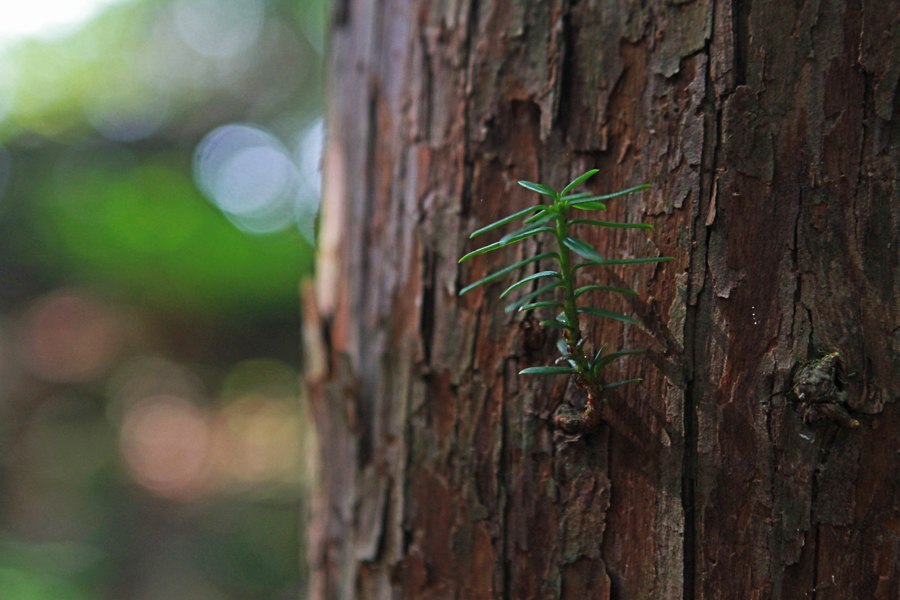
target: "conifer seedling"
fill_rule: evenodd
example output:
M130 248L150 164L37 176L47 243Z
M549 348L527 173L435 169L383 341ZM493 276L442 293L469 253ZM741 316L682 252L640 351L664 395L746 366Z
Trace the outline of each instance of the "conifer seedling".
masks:
M645 184L605 195L575 191L597 173L598 169L592 169L576 178L559 191L540 183L519 180L519 185L538 194L541 202L507 216L472 232L469 239L478 237L510 224L519 223L520 227L504 235L498 240L470 252L458 260L462 263L478 256L540 236L549 240L544 251L527 257L486 276L460 290L461 296L480 286L503 279L510 274L531 271L501 291L499 298L518 297L505 308L506 313L536 311L556 313L553 317L540 320L539 324L560 334L556 345L559 355L552 364L523 368L519 374L541 376L566 375L574 377L576 384L587 391L585 412L573 415L557 414L554 420L556 426L569 433L583 433L597 426L600 420L599 402L605 401L604 391L642 380L638 378L608 382L603 375L604 368L619 357L642 353L644 349L620 349L606 354L602 344L593 352L583 333L581 318L611 319L630 324L640 324L635 318L588 303L587 299L602 295L594 292L632 296L638 295L634 290L606 285L578 285L579 274L588 269L669 261L673 257L606 258L588 243L576 236L576 231L591 228L653 229L651 224L599 220L591 217L606 210L606 202L647 189L651 185Z

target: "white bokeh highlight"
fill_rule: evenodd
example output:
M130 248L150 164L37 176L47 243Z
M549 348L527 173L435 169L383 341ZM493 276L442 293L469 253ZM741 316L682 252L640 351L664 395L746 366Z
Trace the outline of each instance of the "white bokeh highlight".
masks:
M7 1L3 2L0 11L0 47L8 45L29 37L50 38L68 34L108 6L122 2L122 0L28 0L24 2Z
M265 6L261 0L178 0L174 5L174 16L177 29L184 42L197 53L208 58L225 59L234 57L250 48L258 40L265 21Z
M194 158L194 176L199 189L240 229L253 233L267 233L283 230L294 225L312 242L315 216L318 206L319 191L318 170L311 165L318 164L321 151L321 133L316 133L315 127L308 128L300 139L305 152L290 152L274 135L258 126L244 123L236 123L218 127L207 135L198 146Z

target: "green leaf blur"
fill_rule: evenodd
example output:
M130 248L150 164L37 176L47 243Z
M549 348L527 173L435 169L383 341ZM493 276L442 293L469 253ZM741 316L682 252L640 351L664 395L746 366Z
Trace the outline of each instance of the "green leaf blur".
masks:
M304 522L308 496L307 420L299 386L300 283L313 273L323 95L322 77L328 7L326 0L110 0L89 18L56 31L10 41L0 30L0 455L4 456L0 499L0 597L28 600L111 598L279 598L300 596L306 584ZM201 150L215 131L238 129L245 142L230 159L213 164L214 183L202 178ZM30 3L11 4L3 19L36 13ZM267 150L255 162L234 160L240 151ZM283 171L269 171L271 155L281 160ZM256 165L257 179L239 179Z
M13 208L0 207L0 234L0 250L19 264L66 281L88 282L145 301L167 311L257 312L297 305L297 281L312 273L313 247L294 227L254 236L243 233L199 192L190 176L190 155L202 135L218 124L241 116L263 104L240 90L252 85L280 98L266 100L264 113L276 124L289 111L294 121L308 121L317 115L321 101L321 30L324 17L323 2L267 2L265 10L310 35L292 34L287 47L310 58L290 77L278 63L253 71L243 64L234 80L216 81L221 65L200 63L181 73L174 68L183 58L167 47L164 20L170 1L145 1L116 3L71 36L49 41L26 41L9 49L0 63L0 83L14 84L15 93L7 113L0 118L0 143L8 148L17 171L6 195L16 200ZM125 115L155 114L161 105L166 109L158 129L150 136L132 143L103 140L94 130L96 114ZM263 49L261 61L272 60L277 48ZM136 80L135 69L147 69L152 76Z
M113 164L100 164L61 174L38 189L33 224L40 248L41 268L60 270L66 277L92 282L141 298L167 310L220 310L263 311L297 304L297 282L312 271L312 247L295 229L262 236L252 236L240 231L202 197L175 157L152 156L124 167Z

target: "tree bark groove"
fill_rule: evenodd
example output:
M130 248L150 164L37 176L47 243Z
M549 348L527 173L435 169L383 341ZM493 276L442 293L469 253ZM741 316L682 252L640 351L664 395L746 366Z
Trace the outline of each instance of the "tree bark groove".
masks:
M504 0L344 0L335 9L330 60L332 72L317 285L305 297L306 380L319 440L319 471L310 532L312 598L900 598L900 353L898 253L900 166L900 20L891 1L808 0L789 4L772 0L549 0L541 3ZM610 396L603 428L576 440L554 433L548 421L561 399L578 402L577 391L564 380L518 377L518 369L545 362L553 342L527 318L505 316L493 285L458 299L457 290L511 258L489 254L458 268L468 232L534 200L514 183L521 178L561 184L593 166L602 169L590 187L602 193L649 181L655 186L642 197L610 204L616 218L653 222L651 235L615 232L589 239L605 256L665 254L676 261L611 273L642 293L641 301L610 307L638 314L644 329L611 324L591 328L591 338L613 346L649 347L649 354L621 361L620 374L645 380ZM790 392L795 365L837 351L846 368L846 406L861 425L850 429L825 418L805 423Z

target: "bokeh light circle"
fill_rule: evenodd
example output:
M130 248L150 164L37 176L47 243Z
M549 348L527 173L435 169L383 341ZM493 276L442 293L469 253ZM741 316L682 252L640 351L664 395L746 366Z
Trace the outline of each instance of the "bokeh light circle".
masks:
M202 140L195 153L194 174L198 188L239 227L250 232L259 233L284 229L294 221L293 209L298 197L298 171L289 153L280 141L267 131L249 124L228 124L215 129Z
M89 293L78 290L59 290L37 299L29 305L22 319L19 347L22 363L33 373L46 380L60 382L79 382L89 380L108 368L118 356L123 344L122 322L117 313L98 298Z
M178 0L174 6L174 17L177 30L185 43L197 53L208 58L227 59L236 56L250 48L257 40L265 20L265 5L259 0Z
M144 487L160 496L172 498L189 498L203 491L209 476L209 458L210 432L206 415L185 399L176 396L160 395L143 400L130 407L126 414L121 430L121 452L127 467L133 478Z

